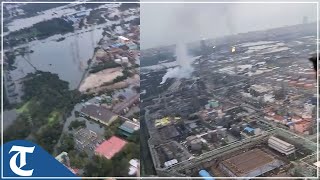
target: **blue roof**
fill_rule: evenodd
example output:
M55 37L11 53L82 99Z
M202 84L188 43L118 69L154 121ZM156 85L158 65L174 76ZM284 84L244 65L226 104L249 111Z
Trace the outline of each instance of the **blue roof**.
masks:
M254 129L247 126L247 127L244 128L244 131L246 131L250 133L254 131Z
M122 130L121 129L119 133L127 137L130 137L132 134Z
M129 133L133 133L134 131L134 129L127 127L123 125L122 125L118 128L124 131Z
M200 170L199 173L200 176L204 178L204 180L214 180L214 178L205 170Z
M138 125L134 123L129 121L125 121L119 128L120 129L123 131L127 132L127 133L131 134L137 130L138 129Z

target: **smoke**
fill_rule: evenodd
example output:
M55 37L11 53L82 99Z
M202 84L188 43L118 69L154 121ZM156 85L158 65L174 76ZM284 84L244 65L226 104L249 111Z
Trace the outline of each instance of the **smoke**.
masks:
M141 10L140 14L141 18L141 49L146 49L159 46L176 44L181 38L188 42L199 40L203 37L208 39L260 30L269 29L288 25L292 25L301 23L302 17L305 16L309 17L309 22L316 21L316 6L311 3L296 4L296 3L273 4L251 3L208 3L190 4L174 3L170 4L144 3L140 3Z
M184 78L189 78L191 75L193 71L193 67L191 65L191 59L187 52L186 44L184 43L178 43L176 46L176 55L178 66L173 68L169 68L167 71L167 72L162 78L162 82L159 84L164 84L168 78L175 78L179 79Z

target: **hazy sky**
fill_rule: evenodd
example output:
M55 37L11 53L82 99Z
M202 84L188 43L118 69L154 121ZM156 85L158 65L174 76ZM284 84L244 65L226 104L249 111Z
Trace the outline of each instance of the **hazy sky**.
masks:
M141 49L144 49L164 45L174 44L178 42L198 40L204 38L212 38L235 33L266 29L302 23L303 16L308 17L308 21L311 22L316 21L317 9L316 4L145 4L141 3L141 10L140 14L141 20Z

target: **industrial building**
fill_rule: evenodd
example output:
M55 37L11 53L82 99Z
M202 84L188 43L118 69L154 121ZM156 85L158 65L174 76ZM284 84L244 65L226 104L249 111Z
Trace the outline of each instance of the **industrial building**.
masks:
M255 96L260 96L265 94L272 90L270 87L256 84L255 84L251 86L250 90L250 94L254 95Z
M117 115L107 109L102 106L92 105L85 105L81 110L81 115L86 116L87 116L92 119L108 126L115 120L117 119Z
M261 175L267 172L277 168L284 164L283 162L270 155L259 149L254 149L238 155L237 155L223 161L219 165L222 171L223 171L227 174L232 177L256 177Z
M145 116L150 137L148 143L154 165L158 176L191 177L199 177L203 179L215 177L255 177L259 176L268 177L310 177L315 175L314 166L316 151L316 136L311 136L310 141L306 141L315 131L315 111L316 97L311 103L311 98L315 93L316 78L313 71L305 73L311 64L306 63L307 58L296 58L298 54L306 54L305 48L296 47L296 38L289 40L275 35L269 40L258 38L251 42L247 39L254 35L250 33L246 38L239 38L236 45L238 53L230 53L230 44L226 45L224 41L221 45L214 41L215 52L211 54L201 53L201 57L197 57L192 65L195 71L190 78L170 79L164 84L159 84L164 76L163 72L172 65L163 59L164 63L160 62L145 69L146 75L142 79L144 88L148 93L142 97L144 107L148 110ZM164 162L169 162L174 159L179 162L172 166L164 166ZM296 37L303 43L312 43L300 35ZM178 116L182 118L180 122L176 122L168 117ZM188 154L192 155L187 160L183 155ZM279 34L288 34L286 30ZM191 45L188 49L196 48ZM169 145L168 141L175 142ZM179 145L183 147L178 150Z
M136 131L140 129L140 127L139 123L133 122L128 120L126 121L119 127L120 131L121 134L126 136L129 137Z
M281 153L286 154L284 155L289 155L295 152L295 148L294 145L288 143L280 139L273 136L271 136L268 140L268 146L276 150Z
M163 140L164 139L170 139L177 138L180 134L179 132L174 125L170 125L163 127L159 128L159 133Z
M195 136L190 136L185 140L187 140L187 144L190 148L190 149L194 151L198 151L202 149L203 143L200 138L199 138Z

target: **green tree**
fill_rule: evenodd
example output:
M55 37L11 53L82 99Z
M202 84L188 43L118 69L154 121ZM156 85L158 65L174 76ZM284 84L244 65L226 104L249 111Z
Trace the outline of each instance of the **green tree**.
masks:
M58 148L56 149L60 152L68 152L74 149L75 144L74 141L72 134L63 134L61 137L60 143Z
M109 160L101 156L94 156L92 160L84 167L84 175L90 177L112 177L113 175L113 167L114 165L111 160Z
M77 119L73 121L72 121L68 127L69 130L76 129L80 127L85 128L86 126L86 121L84 120L81 121Z

